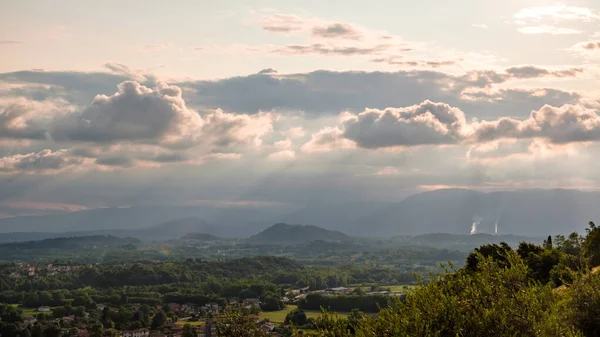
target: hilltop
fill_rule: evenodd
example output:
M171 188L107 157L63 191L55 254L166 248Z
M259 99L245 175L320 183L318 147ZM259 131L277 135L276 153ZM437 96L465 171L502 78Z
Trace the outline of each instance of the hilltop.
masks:
M316 241L318 240L325 241L340 241L349 239L351 237L339 231L334 231L311 225L291 225L283 223L278 223L264 230L263 231L248 238L248 242L255 243L284 244L292 244Z

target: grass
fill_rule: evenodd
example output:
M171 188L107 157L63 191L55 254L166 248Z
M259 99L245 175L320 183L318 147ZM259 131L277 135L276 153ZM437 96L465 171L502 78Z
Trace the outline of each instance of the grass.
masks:
M189 321L179 320L175 323L178 325L184 326L185 324L189 324L194 327L202 326L204 325L204 321L205 320L201 319L197 321Z
M18 304L12 304L10 305L16 308L20 308L22 311L24 315L30 315L35 316L41 312L38 312L37 308L27 308L23 307ZM51 308L49 312L43 312L46 314L52 315L52 310Z
M396 293L405 293L417 287L418 287L418 285L412 284L397 284L395 285L380 285L380 288L384 289L388 289L389 288L391 292ZM370 292L371 290L370 286L360 286L361 290L365 292ZM354 288L357 286L350 286L350 288Z
M268 318L272 323L280 324L284 323L286 315L293 310L298 308L296 305L287 305L283 310L270 312L262 312L258 315L262 319ZM305 310L307 318L317 318L321 313L320 311ZM348 313L342 313L336 312L336 314L341 317L347 317Z

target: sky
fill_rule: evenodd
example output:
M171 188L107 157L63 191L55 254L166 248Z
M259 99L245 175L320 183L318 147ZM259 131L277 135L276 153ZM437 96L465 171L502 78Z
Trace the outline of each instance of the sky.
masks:
M300 205L316 202L397 201L411 194L442 188L468 188L486 191L529 188L571 188L595 191L600 188L600 145L600 3L594 0L568 1L509 0L335 1L238 0L210 1L21 1L0 2L0 217L136 205L188 205L197 203L258 208L275 205Z

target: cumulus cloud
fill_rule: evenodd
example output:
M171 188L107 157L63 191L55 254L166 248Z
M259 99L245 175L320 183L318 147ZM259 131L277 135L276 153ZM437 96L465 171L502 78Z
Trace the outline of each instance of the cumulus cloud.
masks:
M372 109L367 109L356 116L347 120L343 124L344 130L343 134L345 138L356 142L360 147L369 148L442 144L452 144L461 141L466 122L464 113L460 110L443 103L436 103L424 100L421 104L404 108L388 108L384 110Z
M118 86L118 92L111 96L99 95L94 99L92 103L78 118L68 121L63 125L58 125L53 134L55 139L90 142L105 143L124 141L129 141L170 146L189 144L195 140L203 123L202 118L194 111L186 107L180 87L160 84L155 88L145 87L134 81L125 81Z
M273 132L273 124L272 126L273 115L269 113L260 113L255 115L226 113L219 109L217 109L204 116L206 122L202 129L205 141L208 139L215 148L213 151L235 148L242 145L259 146L262 144L262 137L268 133Z
M40 101L29 100L22 97L14 98L0 98L0 139L18 139L43 140L48 137L48 130L47 126L55 119L72 112L75 108L62 99L55 99Z
M567 105L560 107L554 107L547 105L538 110L531 113L530 117L524 120L518 120L506 117L495 121L476 123L475 126L474 141L483 142L506 138L526 139L529 138L540 138L545 139L552 143L559 144L578 142L583 142L596 141L600 140L600 118L595 111L579 105Z
M338 149L351 149L356 147L355 143L349 140L344 138L342 129L335 127L325 127L312 135L310 140L301 147L301 151L310 153L319 152L326 152Z
M81 158L72 157L69 152L65 149L54 151L46 149L37 153L19 154L0 158L0 172L10 173L15 172L35 173L42 172L56 172L74 166L80 165L82 162Z
M462 145L471 144L480 145L501 140L541 140L554 144L564 144L600 141L600 118L593 109L589 109L581 105L567 105L556 107L547 105L538 110L532 112L528 118L522 119L503 117L491 121L467 120L464 113L459 109L444 103L425 101L420 104L403 108L367 109L356 115L348 115L338 127L326 128L314 134L311 139L304 147L303 151L330 151L344 145L343 140L350 140L359 147L369 149L433 145Z
M145 82L147 79L142 73L141 71L132 69L125 65L117 63L105 63L105 68L116 74L123 75L135 81L140 82Z

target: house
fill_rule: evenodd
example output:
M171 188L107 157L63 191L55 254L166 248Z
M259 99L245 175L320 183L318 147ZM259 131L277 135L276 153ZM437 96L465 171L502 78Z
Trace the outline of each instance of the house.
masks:
M149 337L149 330L147 329L137 329L135 330L125 330L123 333L123 337Z
M182 307L180 304L174 303L169 303L168 305L171 311L176 312L180 312Z
M207 312L217 312L221 309L220 308L218 304L219 303L209 302L211 303L206 303L202 308Z
M260 304L260 300L257 298L247 298L242 301L242 306L248 308L254 306L258 307Z
M50 307L48 306L42 306L38 308L37 311L40 312L50 312Z
M274 327L275 329L275 324L271 322L266 322L260 326L260 327L269 332L273 331Z

